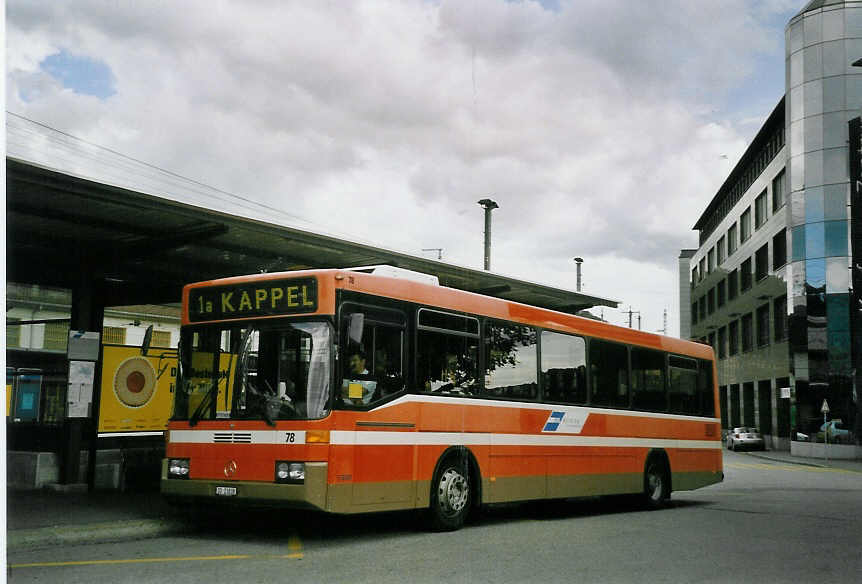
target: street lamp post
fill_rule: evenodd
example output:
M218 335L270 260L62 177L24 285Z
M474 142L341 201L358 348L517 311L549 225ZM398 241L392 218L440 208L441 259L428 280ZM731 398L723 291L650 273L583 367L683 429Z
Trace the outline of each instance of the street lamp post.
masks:
M579 257L575 257L574 260L576 264L576 291L579 292L581 291L582 280L581 276L582 272L581 270L582 268L583 258Z
M477 202L485 209L485 222L484 245L484 268L486 271L490 271L490 259L491 237L491 213L493 209L500 208L495 201L486 198Z

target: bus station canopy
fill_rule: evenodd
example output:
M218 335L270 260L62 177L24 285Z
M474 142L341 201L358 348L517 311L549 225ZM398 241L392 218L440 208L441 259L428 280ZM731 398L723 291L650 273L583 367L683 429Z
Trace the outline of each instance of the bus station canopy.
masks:
M88 143L13 114L7 114L6 198L7 202L7 281L75 289L86 279L102 284L106 305L178 303L182 285L191 282L243 274L311 268L341 268L384 264L435 275L443 285L570 313L596 306L617 307L616 301L404 253L316 231L296 217L280 216L248 199L238 197Z

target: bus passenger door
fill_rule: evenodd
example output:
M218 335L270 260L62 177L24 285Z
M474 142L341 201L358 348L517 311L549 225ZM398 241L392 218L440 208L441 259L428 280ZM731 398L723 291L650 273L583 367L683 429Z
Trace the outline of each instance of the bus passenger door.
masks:
M393 308L347 303L341 309L341 328L342 408L355 410L352 483L352 505L368 506L368 510L408 507L413 499L415 487L413 481L415 452L414 439L415 426L407 411L408 406L384 407L405 390L406 368L406 314Z

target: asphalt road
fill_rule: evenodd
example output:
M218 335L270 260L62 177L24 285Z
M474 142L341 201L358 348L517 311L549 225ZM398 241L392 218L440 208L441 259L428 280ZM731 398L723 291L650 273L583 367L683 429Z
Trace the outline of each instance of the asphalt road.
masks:
M862 473L775 462L729 451L725 456L726 482L697 491L674 493L670 508L646 512L627 500L607 499L520 505L487 510L479 520L453 533L425 533L413 514L402 513L356 517L337 517L303 513L245 513L221 517L185 535L114 543L35 550L10 550L7 577L12 583L183 582L494 582L690 582L777 583L817 581L855 582L862 573Z

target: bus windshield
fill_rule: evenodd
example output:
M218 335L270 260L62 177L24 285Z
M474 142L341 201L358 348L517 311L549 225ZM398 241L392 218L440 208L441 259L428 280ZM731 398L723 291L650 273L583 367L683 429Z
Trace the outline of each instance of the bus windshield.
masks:
M327 321L281 322L250 325L246 323L195 326L183 330L180 343L180 361L173 419L188 420L194 425L201 420L225 419L248 420L263 420L271 425L282 419L317 419L327 416L330 392L332 329Z

